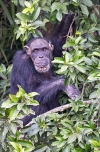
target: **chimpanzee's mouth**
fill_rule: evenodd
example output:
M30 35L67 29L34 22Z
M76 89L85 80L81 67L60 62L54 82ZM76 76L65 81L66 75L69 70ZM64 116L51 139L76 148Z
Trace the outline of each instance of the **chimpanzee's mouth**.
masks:
M50 68L50 64L47 65L43 67L42 67L35 65L35 67L36 71L40 73L43 73L47 72Z

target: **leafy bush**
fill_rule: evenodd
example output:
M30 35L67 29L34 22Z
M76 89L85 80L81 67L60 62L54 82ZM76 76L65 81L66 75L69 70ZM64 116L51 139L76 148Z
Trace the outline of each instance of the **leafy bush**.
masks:
M77 30L79 27L79 32L80 30L82 34L84 34L86 33L90 40L91 42L96 41L91 38L91 32L93 32L99 30L99 21L97 17L98 15L99 17L99 10L97 6L93 4L94 3L90 0L71 0L68 2L67 2L64 0L62 1L56 0L56 2L51 0L48 1L44 0L41 1L37 0L31 0L29 1L24 1L25 7L22 12L16 14L17 18L15 21L19 26L15 29L15 33L17 38L21 37L22 42L30 38L31 35L36 36L42 36L39 30L38 31L38 27L41 27L45 29L45 23L48 22L52 22L57 21L55 20L61 21L62 17L63 14L67 14L68 12L68 10L70 10L74 13L78 14L76 20L77 26ZM88 30L89 28L89 32Z
M12 151L13 147L12 149L11 144L14 148L16 152L20 151L24 151L25 148L22 150L22 145L21 147L20 143L27 148L32 148L33 150L33 146L32 142L26 141L24 141L24 136L22 135L23 133L20 134L20 131L16 130L23 127L23 123L21 119L25 116L30 114L34 114L33 110L30 107L30 105L34 105L34 106L38 105L38 102L32 98L36 95L38 95L39 94L34 92L32 93L26 94L24 90L19 86L19 92L15 95L10 94L8 99L4 102L3 102L1 107L0 108L0 146L1 152L4 151ZM18 144L16 140L16 139L18 139L20 138L20 140L18 140ZM16 141L16 144L15 142ZM27 150L28 152L28 149Z
M81 100L75 101L70 100L70 106L71 108L67 110L65 114L61 114L53 113L48 115L44 114L32 120L31 125L24 127L22 121L18 119L20 119L24 117L26 115L34 112L30 109L30 105L34 105L35 106L39 104L33 99L33 96L37 95L37 93L32 93L26 94L24 90L20 87L19 86L19 91L16 95L9 95L10 99L9 99L3 103L0 109L0 144L1 152L5 151L12 152L12 151L19 152L21 151L26 152L44 152L44 151L48 152L52 151L63 152L69 151L67 152L76 152L80 151L91 152L95 150L98 151L100 150L100 146L99 142L100 138L99 134L100 130L100 123L98 113L100 107L99 102L98 100L94 101L91 105L87 104L85 105ZM18 103L19 99L22 102Z
M99 66L100 50L99 46L97 44L94 48L94 45L96 45L91 43L91 49L89 48L90 44L89 44L90 42L80 36L79 36L75 38L71 36L63 47L68 49L70 46L70 52L63 52L63 57L56 57L53 62L53 63L57 64L57 73L65 75L65 84L68 85L74 83L78 86L79 84L82 89L82 96L84 96L84 98L99 98L100 96L99 85L100 87L100 70ZM91 91L95 90L94 92ZM92 88L93 86L93 90ZM95 89L96 87L96 90Z
M10 65L6 68L4 64L1 64L0 67L0 78L1 76L0 83L0 103L3 102L3 101L7 96L9 93L10 83L10 79L9 76L10 78L10 74L12 67L12 65Z

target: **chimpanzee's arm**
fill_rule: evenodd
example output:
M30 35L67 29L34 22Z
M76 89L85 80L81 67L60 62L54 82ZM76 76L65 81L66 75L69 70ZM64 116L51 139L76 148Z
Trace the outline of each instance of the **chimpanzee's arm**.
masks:
M74 100L76 99L76 97L80 95L80 93L78 89L77 90L74 84L73 84L69 86L68 87L64 85L64 79L59 79L55 80L51 81L53 82L47 81L43 82L43 84L40 84L42 85L35 90L35 91L39 93L40 95L36 97L36 100L40 103L44 104L48 102L52 101L52 98L55 98L59 92L60 91L62 90L63 91L71 98Z
M44 104L53 100L57 95L57 94L59 91L64 89L64 83L63 79L56 79L58 80L47 81L43 81L45 82L41 83L40 87L39 85L37 89L34 90L40 94L40 95L36 97L36 100L40 103Z
M54 46L53 56L55 57L59 56L60 58L62 55L62 50L63 52L62 46L65 44L67 35L71 25L72 25L75 14L70 14L70 13L66 15L64 15L62 20L58 26L57 29L52 38L51 41Z

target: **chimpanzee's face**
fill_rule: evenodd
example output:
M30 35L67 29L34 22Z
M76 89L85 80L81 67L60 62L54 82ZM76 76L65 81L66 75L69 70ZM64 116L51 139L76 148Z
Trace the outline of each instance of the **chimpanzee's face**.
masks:
M49 44L46 40L42 39L37 39L35 40L31 43L29 47L30 49L30 50L29 54L34 64L34 66L37 72L41 73L45 73L48 72L51 66L52 54L52 52Z

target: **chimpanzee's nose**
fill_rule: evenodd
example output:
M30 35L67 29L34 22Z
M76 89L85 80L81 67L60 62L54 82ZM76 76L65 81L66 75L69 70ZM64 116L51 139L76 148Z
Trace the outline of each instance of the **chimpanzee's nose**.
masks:
M39 58L44 58L44 56L42 55L40 55Z

